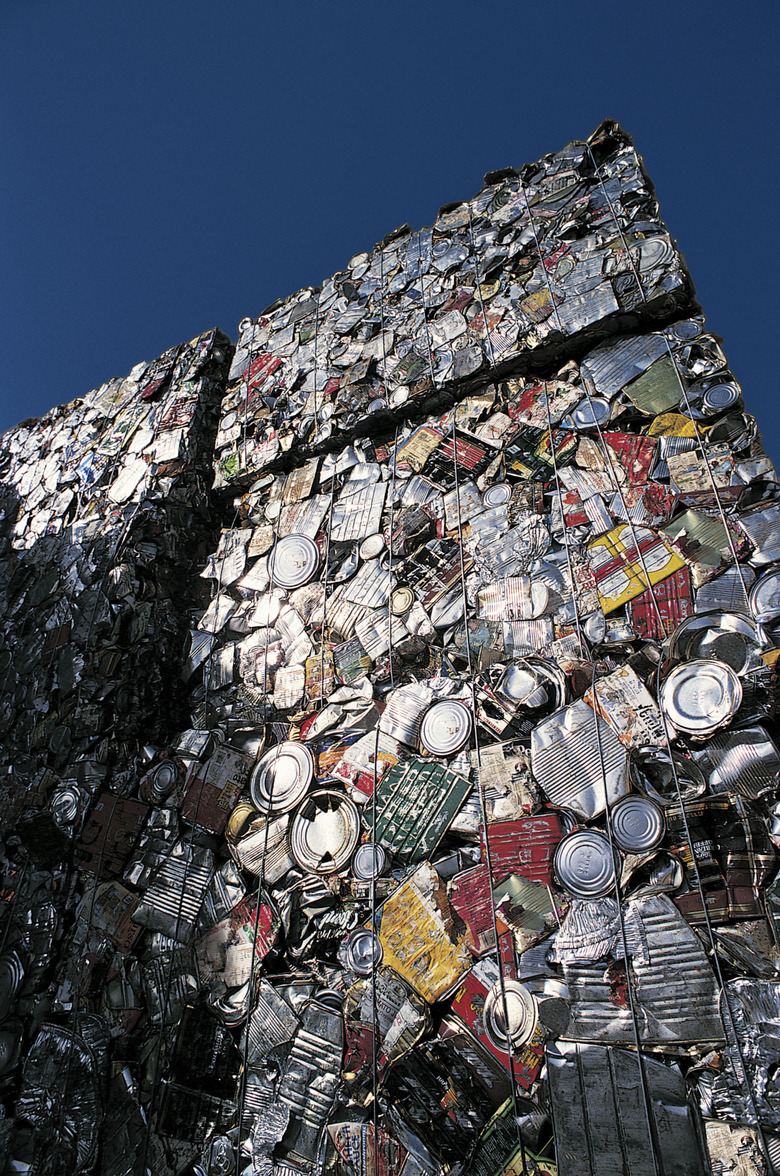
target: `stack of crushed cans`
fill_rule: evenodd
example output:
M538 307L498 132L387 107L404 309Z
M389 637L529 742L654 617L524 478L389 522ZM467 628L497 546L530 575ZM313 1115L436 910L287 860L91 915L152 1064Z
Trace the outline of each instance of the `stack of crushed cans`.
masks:
M215 331L2 438L2 883L0 917L0 1146L8 1173L134 1176L692 1176L780 1172L780 823L776 664L780 653L780 485L717 338L708 333L682 259L664 227L641 161L621 128L606 122L588 139L526 167L491 173L475 199L443 208L431 230L399 229L316 290L307 289L242 322L237 348Z

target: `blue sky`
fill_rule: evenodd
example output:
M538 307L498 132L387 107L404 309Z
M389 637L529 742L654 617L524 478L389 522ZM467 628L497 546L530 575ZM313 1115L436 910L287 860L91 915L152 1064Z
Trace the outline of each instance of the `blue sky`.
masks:
M527 162L591 132L604 117L615 117L633 137L657 189L663 216L686 256L711 330L725 337L725 349L770 452L780 464L780 417L776 404L777 230L777 47L780 13L775 2L616 4L498 2L292 3L274 6L253 0L131 0L5 0L0 7L0 245L5 343L0 388L0 430L69 400L216 324L234 338L239 320L304 285L316 284L400 223L429 224L442 204L473 195L487 170Z

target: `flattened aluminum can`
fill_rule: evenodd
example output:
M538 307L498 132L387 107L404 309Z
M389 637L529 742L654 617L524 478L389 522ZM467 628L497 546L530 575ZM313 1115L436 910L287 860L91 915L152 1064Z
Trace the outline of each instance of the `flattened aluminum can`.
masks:
M555 871L561 883L570 894L582 898L595 898L602 897L612 892L615 886L615 864L609 842L603 834L595 830L583 830L572 832L559 844L554 861Z
M434 755L446 756L455 754L466 744L471 734L473 720L471 713L463 702L446 699L432 705L424 714L420 728L420 741L423 747Z
M484 1030L492 1045L502 1051L509 1051L510 1043L513 1050L529 1040L538 1022L538 1009L535 997L522 983L508 979L496 982L485 997L484 1010Z
M380 877L387 869L388 856L384 848L375 842L363 842L356 850L353 858L352 869L354 877L362 881L369 881Z
M256 765L250 780L250 790L254 807L263 814L275 814L289 811L301 800L311 782L314 772L314 760L312 754L303 743L284 741L271 748Z
M345 866L354 850L360 835L360 818L356 805L343 793L327 790L321 790L313 793L304 800L292 820L290 830L291 851L296 861L303 869L316 873L327 874L337 872Z
M269 559L269 569L273 583L285 589L294 589L306 584L315 576L319 563L319 552L313 540L303 534L290 534L279 540Z
M665 819L659 806L645 796L630 795L623 798L615 805L610 814L614 840L620 849L629 852L642 852L656 847L663 839L665 832Z
M743 694L741 681L735 671L723 661L696 659L677 666L663 682L660 692L660 706L677 730L694 735L707 735L729 722L740 706Z

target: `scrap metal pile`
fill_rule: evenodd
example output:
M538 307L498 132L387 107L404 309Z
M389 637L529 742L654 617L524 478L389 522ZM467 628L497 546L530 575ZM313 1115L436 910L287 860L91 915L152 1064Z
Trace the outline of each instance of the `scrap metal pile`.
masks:
M3 550L3 880L0 944L0 1137L10 1172L172 1176L446 1176L769 1173L780 1156L780 920L776 628L780 615L780 503L775 474L718 340L709 333L630 140L612 123L536 164L491 174L474 200L442 209L432 230L399 229L317 290L305 290L241 325L237 350L216 332L46 418L7 434ZM213 456L214 489L206 490L202 471Z

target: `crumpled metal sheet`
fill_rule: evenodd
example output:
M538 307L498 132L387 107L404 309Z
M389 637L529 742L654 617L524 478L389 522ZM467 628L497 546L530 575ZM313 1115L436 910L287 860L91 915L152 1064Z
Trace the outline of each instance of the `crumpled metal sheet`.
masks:
M629 961L639 1039L643 1044L674 1045L690 1042L723 1042L724 1032L719 1013L718 986L702 944L666 895L649 894L626 903L624 918L629 931ZM604 959L597 963L564 962L563 971L568 986L571 1017L565 1036L569 1040L634 1044L634 1031L626 985L625 965L620 958ZM623 953L619 937L614 954Z
M593 1044L562 1043L548 1048L546 1056L555 1139L558 1176L658 1176L704 1176L706 1168L700 1152L693 1116L687 1102L685 1081L678 1067L648 1056ZM649 1126L644 1112L641 1088L640 1061L649 1099L651 1118Z

